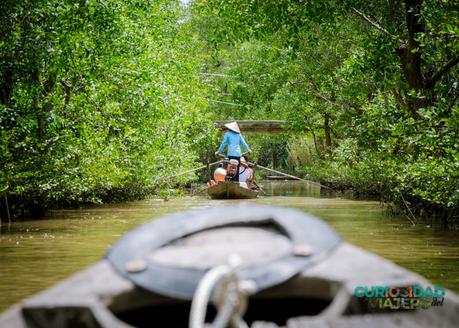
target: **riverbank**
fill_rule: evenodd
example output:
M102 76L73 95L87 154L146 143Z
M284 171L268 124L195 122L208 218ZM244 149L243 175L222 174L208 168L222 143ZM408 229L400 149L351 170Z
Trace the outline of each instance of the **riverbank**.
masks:
M148 186L140 184L130 185L126 185L105 190L100 188L98 192L91 195L84 195L76 199L72 197L61 199L46 199L46 198L4 193L0 198L0 222L6 222L24 219L36 219L45 216L47 212L57 209L75 209L83 207L106 204L113 204L126 202L143 200L149 197L157 197L161 199L167 199L172 196L184 194L186 186L190 184L183 180L172 185L168 182L152 186Z
M438 224L444 229L457 229L459 225L459 191L456 184L459 178L454 170L454 163L447 162L439 163L435 171L433 167L434 163L428 161L415 163L394 158L384 158L383 154L377 154L378 158L371 156L348 157L347 159L336 156L331 159L315 159L308 164L298 169L306 178L317 181L353 198L362 199L371 199L381 201L387 204L395 214L405 216L412 224L423 223L427 225ZM434 175L425 171L436 172Z

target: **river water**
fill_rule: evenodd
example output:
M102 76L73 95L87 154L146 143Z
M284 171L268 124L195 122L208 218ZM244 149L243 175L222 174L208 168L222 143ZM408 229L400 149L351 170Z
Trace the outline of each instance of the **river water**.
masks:
M102 257L107 249L124 233L152 218L167 214L199 207L219 206L238 203L265 204L295 208L314 215L326 221L347 241L378 254L426 277L434 283L440 284L459 294L459 231L442 231L435 226L432 227L423 222L413 227L405 217L396 217L389 215L387 209L377 202L352 200L323 195L318 187L299 182L266 182L263 187L268 195L255 200L232 200L224 201L210 200L205 197L191 197L173 198L168 201L156 199L125 203L86 207L74 210L56 210L49 212L47 216L40 219L0 225L0 312L9 306L32 294L44 289L75 272L94 263Z

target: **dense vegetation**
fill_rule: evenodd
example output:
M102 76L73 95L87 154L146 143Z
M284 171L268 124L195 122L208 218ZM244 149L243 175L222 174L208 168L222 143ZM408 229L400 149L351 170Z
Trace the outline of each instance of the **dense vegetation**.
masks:
M395 203L407 210L412 221L416 215L439 215L444 222L458 217L459 199L459 85L457 65L459 61L459 9L457 2L444 0L336 1L252 1L248 0L216 1L194 1L194 18L208 44L209 70L239 77L226 79L216 84L216 94L225 95L224 101L243 105L235 109L219 105L214 112L239 118L289 119L292 130L306 131L306 135L294 135L288 138L269 140L265 138L256 143L265 154L276 150L284 165L339 189L353 189L356 194L381 198Z
M391 0L387 1L277 0L194 0L186 7L177 1L159 0L19 1L8 0L0 3L0 193L7 196L17 213L31 208L141 197L165 187L163 176L188 169L209 156L216 144L211 122L215 119L287 119L292 133L287 136L246 136L259 162L290 170L340 189L352 189L358 195L377 197L407 208L412 221L419 215L439 215L444 221L457 219L459 210L459 8L454 0ZM183 184L193 176L188 175L171 181ZM1 214L5 218L4 201Z
M203 112L206 105L203 96L205 89L197 77L200 64L194 54L199 47L180 22L182 7L174 1L123 1L119 0L91 1L32 0L16 1L11 0L0 3L0 170L0 194L7 194L11 215L24 215L33 209L144 196L164 186L161 177L195 166L199 151L209 138L211 125ZM7 215L2 195L2 217ZM185 176L173 182L185 182L191 176Z

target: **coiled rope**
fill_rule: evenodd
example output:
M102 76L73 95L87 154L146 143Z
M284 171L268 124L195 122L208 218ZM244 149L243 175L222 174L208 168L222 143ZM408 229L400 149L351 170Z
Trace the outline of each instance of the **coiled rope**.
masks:
M254 293L256 289L256 284L252 281L241 281L238 276L237 271L241 264L240 256L235 255L231 255L228 260L228 264L218 266L208 271L199 284L193 297L190 313L189 322L189 328L224 328L228 327L235 328L249 328L242 318L247 308L248 296ZM213 323L209 325L205 323L205 319L208 305L211 299L217 310L217 314Z

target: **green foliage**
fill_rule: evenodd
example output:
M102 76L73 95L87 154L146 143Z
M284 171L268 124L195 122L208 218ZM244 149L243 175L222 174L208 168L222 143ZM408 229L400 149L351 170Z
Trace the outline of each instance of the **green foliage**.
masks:
M0 80L0 151L0 189L8 189L9 196L20 203L35 202L44 206L104 201L113 199L138 197L153 192L165 184L162 178L193 167L203 146L207 145L212 135L211 124L204 112L206 105L204 98L205 88L197 77L200 64L199 54L201 43L189 33L183 9L178 3L169 1L70 1L45 0L39 1L1 2ZM183 176L168 183L186 183L192 176Z
M176 1L121 0L55 1L9 1L0 3L0 192L6 192L19 203L27 202L48 205L92 202L141 196L163 188L162 196L166 199L172 187L195 178L191 173L172 180L168 177L192 167L198 161L208 160L217 141L209 119L287 119L294 136L245 136L260 163L302 171L309 177L403 204L457 213L459 206L458 175L459 124L458 111L459 13L454 1L437 0L431 1L412 0L368 1L355 0L315 1L193 0L187 8Z
M195 0L191 11L197 31L207 43L208 58L206 67L210 72L227 74L234 77L209 83L215 98L225 93L225 101L243 105L235 109L216 104L210 107L214 114L223 118L254 119L288 119L292 133L304 132L287 141L278 152L288 154L283 162L290 169L304 172L307 177L331 184L338 188L351 188L358 194L377 197L403 205L409 204L415 209L429 209L455 216L459 213L459 178L458 174L459 124L458 116L459 78L457 67L459 60L459 13L454 1L393 0L389 1L263 1L235 0L229 1ZM258 158L268 157L270 138L253 138Z

